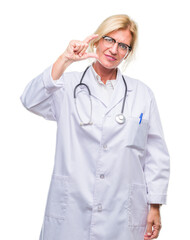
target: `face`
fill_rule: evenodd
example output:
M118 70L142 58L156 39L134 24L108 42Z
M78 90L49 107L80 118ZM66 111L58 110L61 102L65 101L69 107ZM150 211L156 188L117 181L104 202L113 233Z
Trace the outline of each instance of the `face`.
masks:
M118 47L118 43L116 43L110 47L106 47L103 39L100 39L96 47L96 52L99 57L99 62L106 68L110 69L115 68L122 62L126 55L126 53L119 51ZM117 41L117 42L126 44L130 46L131 40L132 42L132 37L130 31L127 29L122 29L109 33L105 35L111 37Z

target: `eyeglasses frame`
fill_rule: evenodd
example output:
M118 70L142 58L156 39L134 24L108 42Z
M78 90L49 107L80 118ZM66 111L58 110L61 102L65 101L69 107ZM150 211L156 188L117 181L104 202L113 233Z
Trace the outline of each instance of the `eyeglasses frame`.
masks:
M104 39L107 37L113 40L114 44L117 43L118 43L118 45L122 46L119 44L122 44L128 47L128 50L131 51L132 49L132 47L124 43L118 42L113 38L109 36L105 35L101 37Z

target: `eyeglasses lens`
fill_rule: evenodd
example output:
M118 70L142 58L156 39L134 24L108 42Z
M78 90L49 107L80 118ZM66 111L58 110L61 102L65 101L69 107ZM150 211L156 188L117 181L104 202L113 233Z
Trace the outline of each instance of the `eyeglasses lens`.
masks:
M105 47L112 47L116 42L113 38L106 36L103 37L103 42ZM125 53L129 50L127 46L125 44L121 43L119 43L118 46L118 50L123 53Z

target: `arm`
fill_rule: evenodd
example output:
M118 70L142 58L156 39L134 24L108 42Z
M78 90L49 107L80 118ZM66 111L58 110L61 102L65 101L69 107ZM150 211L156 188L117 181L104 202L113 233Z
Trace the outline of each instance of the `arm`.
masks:
M145 161L144 172L148 190L148 204L166 204L167 192L169 179L170 169L170 160L168 150L165 141L162 127L158 110L155 98L151 93L152 97L150 109L150 114L149 125L148 136L146 152Z
M65 51L57 60L53 65L47 69L41 74L31 81L26 87L20 99L23 104L28 110L49 120L56 120L56 111L54 102L55 92L61 88L64 92L65 82L63 74L67 67L75 61L83 60L92 57L97 58L97 55L94 53L87 53L86 50L90 41L99 35L93 35L88 37L83 41L74 41L76 40L71 41ZM53 81L57 79L59 81Z
M147 223L146 232L144 236L144 240L148 240L157 238L161 229L161 219L160 208L160 204L150 204L150 209L147 218Z
M144 237L145 240L157 238L161 228L161 224L160 207L162 204L166 204L167 191L169 179L170 169L170 160L169 155L165 141L159 114L156 102L152 92L151 93L152 97L150 111L149 128L146 154L144 172L148 190L148 202L150 205L150 210L147 219L147 226L146 233Z
M51 77L51 71L52 67L48 67L45 71L29 82L25 88L23 93L20 98L22 103L26 109L49 120L56 120L56 113L54 103L54 94L58 89L63 88L64 90L64 81L59 80L61 81L57 82L54 82Z

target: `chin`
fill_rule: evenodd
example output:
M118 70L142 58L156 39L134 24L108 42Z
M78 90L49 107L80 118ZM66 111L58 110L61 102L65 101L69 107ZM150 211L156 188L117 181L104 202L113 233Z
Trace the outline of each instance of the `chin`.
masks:
M115 62L111 63L113 62L101 61L103 60L98 60L99 63L104 67L108 69L113 69L117 68L119 64Z

